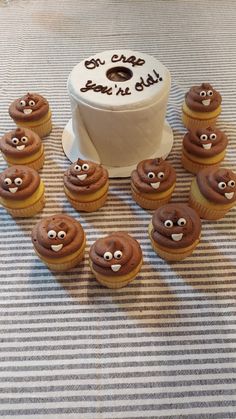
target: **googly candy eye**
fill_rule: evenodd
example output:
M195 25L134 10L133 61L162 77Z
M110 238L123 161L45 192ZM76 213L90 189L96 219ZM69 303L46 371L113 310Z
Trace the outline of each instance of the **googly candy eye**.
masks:
M122 251L118 250L114 252L114 258L116 259L120 259L121 258L123 254Z
M52 239L56 238L57 234L55 230L49 230L47 234L50 239Z
M81 166L77 164L74 166L75 171L76 170L77 171L81 171Z
M89 165L87 164L83 164L82 166L82 170L86 171L89 170Z
M206 91L201 91L200 94L201 97L206 97L206 93L207 95Z
M14 136L11 140L14 145L17 145L19 143L19 139L15 137Z
M227 184L228 186L233 188L235 185L235 181L234 180L230 180Z
M29 100L29 102L28 102L30 106L34 106L35 105L35 101L33 100Z
M149 179L153 179L155 177L155 173L153 172L148 172L148 175L147 175Z
M111 260L113 257L112 253L108 251L104 253L103 258L106 260Z
M207 93L208 96L212 96L213 95L213 91L212 90L208 90Z
M12 184L12 180L9 178L5 178L4 181L5 184L8 185Z
M185 218L182 218L178 219L177 223L179 226L183 226L186 225L186 219Z
M24 136L22 137L21 138L21 142L26 143L28 142L28 137Z
M202 134L200 137L200 140L203 141L207 141L208 140L208 136L206 134Z
M173 223L172 220L167 220L164 222L164 226L168 228L169 228L173 227Z
M66 232L64 231L60 231L57 233L57 237L60 239L64 239L66 236Z
M218 185L219 189L223 190L224 189L226 188L226 183L222 181L223 182L219 182Z
M210 137L209 138L214 141L215 139L216 141L217 135L214 133L210 134Z
M25 100L21 100L20 103L20 104L22 107L26 106L26 104Z
M22 184L23 180L19 177L17 177L16 179L15 177L14 183L18 186L20 186Z
M163 179L164 177L164 172L159 172L157 175L157 176L159 179Z

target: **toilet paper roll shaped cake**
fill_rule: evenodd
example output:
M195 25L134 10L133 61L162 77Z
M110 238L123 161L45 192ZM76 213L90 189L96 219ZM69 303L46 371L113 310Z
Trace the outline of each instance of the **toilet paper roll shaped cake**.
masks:
M90 250L90 267L98 282L109 288L120 288L125 286L135 278L141 269L142 263L142 251L138 242L128 234L124 232L115 232L105 237L98 239L92 246Z
M141 161L136 168L131 174L131 189L133 198L143 209L155 209L170 201L176 182L176 174L175 170L170 163L162 159L155 158L157 159L150 159Z
M0 175L0 203L13 217L30 217L36 214L42 210L45 204L44 191L44 185L37 171L27 166L21 165L15 165L4 170Z
M63 135L63 143L64 151L73 162L79 154L82 158L98 162L104 165L109 169L113 168L113 174L117 175L119 168L130 168L129 175L139 161L156 156L161 157L168 154L172 145L173 137L170 128L164 128L164 123L167 103L171 82L170 74L167 68L153 57L145 54L127 50L117 50L100 53L83 61L74 67L68 79L68 90L71 102L73 133L74 137L73 141L66 134L66 128Z
M80 223L73 218L65 214L58 214L44 218L35 225L32 231L32 242L36 253L39 257L51 270L58 271L65 271L78 265L83 260L86 243L86 237L83 229Z
M149 235L153 249L163 259L170 261L178 261L184 259L193 253L200 240L201 230L201 223L200 218L196 211L189 207L188 205L184 204L171 203L164 205L156 210L149 225Z
M107 170L99 164L97 164L91 161L85 161L78 158L77 162L71 165L64 174L64 188L66 196L69 201L74 208L80 211L92 212L97 210L104 205L107 198L109 183Z
M0 139L0 149L5 159L9 165L26 165L36 170L41 169L44 163L44 150L42 142L40 138L36 133L31 130L24 128L18 128L8 132Z

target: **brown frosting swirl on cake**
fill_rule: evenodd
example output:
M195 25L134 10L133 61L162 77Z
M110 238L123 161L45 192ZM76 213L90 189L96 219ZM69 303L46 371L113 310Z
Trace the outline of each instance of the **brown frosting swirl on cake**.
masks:
M115 232L103 238L98 239L92 246L90 250L90 256L92 263L93 269L97 272L103 275L110 276L114 276L126 275L132 271L138 266L142 259L142 252L139 243L133 238L125 232Z
M64 184L69 191L75 194L87 194L94 193L105 185L108 179L108 173L106 169L99 164L95 163L91 161L83 160L79 158L76 163L73 163L64 174Z
M37 171L27 166L21 165L14 165L4 170L0 175L0 196L5 199L20 200L27 199L36 191L39 186L40 182L40 177Z
M40 220L35 226L32 231L32 241L35 248L40 255L51 258L60 258L71 254L79 250L85 239L85 234L81 225L78 221L65 214L57 214Z
M192 86L185 96L185 100L187 105L191 110L199 112L211 112L215 110L220 106L222 99L220 93L215 90L209 83L203 83L199 86Z
M0 150L7 156L14 158L22 158L27 157L39 151L41 147L42 143L40 138L37 134L32 131L28 129L22 128L18 128L6 133L0 140Z
M207 128L198 129L196 132L190 131L185 134L183 141L183 146L186 151L193 155L205 158L214 156L222 152L226 147L228 143L228 138L220 129L214 128L209 127Z
M162 192L167 190L175 183L176 179L176 174L174 168L167 161L160 158L153 159L149 159L141 161L137 166L136 170L132 171L131 178L134 185L140 192L147 193Z
M17 99L13 102L11 104L9 108L9 113L12 118L16 121L20 121L24 122L31 121L36 121L40 119L48 113L49 109L49 105L47 100L42 96L36 93L28 93L22 97Z
M152 218L153 229L151 234L153 239L160 245L167 248L184 248L189 246L195 242L199 238L201 230L201 222L197 212L185 204L180 204L174 203L164 205L155 211Z
M219 204L228 204L236 201L236 174L232 170L216 167L214 168L208 167L203 169L198 173L196 177L198 186L203 196L208 200L214 203Z

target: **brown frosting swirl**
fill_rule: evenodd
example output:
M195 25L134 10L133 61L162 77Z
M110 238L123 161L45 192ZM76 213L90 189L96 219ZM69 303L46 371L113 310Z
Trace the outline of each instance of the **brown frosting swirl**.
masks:
M42 143L40 138L37 134L32 131L28 129L22 128L18 128L8 132L0 139L0 150L7 156L15 158L22 158L30 156L34 154L40 150Z
M52 216L44 218L35 225L32 231L32 242L35 248L40 255L50 258L61 258L70 255L80 249L85 239L85 234L80 222L65 214L57 214Z
M12 102L9 108L9 113L12 118L16 121L20 121L24 122L31 121L36 121L40 119L48 113L49 109L49 104L47 100L42 96L36 93L27 93L24 97L19 98Z
M186 151L193 155L205 158L212 157L222 152L226 147L228 143L228 138L220 129L208 127L209 128L205 128L199 129L196 132L190 131L185 134L183 141L183 146Z
M22 200L30 197L37 189L40 183L40 177L37 171L27 166L21 165L14 165L4 170L0 175L0 196L5 199L18 200Z
M176 249L188 247L192 244L199 238L201 230L201 221L196 211L185 204L172 203L164 205L155 211L152 218L153 229L151 234L153 239L159 244L164 247Z
M198 186L203 196L210 201L219 204L228 204L236 201L236 174L232 170L216 167L208 167L203 169L198 173L196 177Z
M103 238L98 239L92 246L90 250L90 256L92 263L93 269L97 272L103 275L110 276L114 276L114 277L127 274L134 270L138 266L142 259L142 252L139 243L133 238L128 234L124 232L115 232Z
M108 173L106 169L99 164L95 163L91 161L83 160L79 158L76 163L73 163L67 170L64 174L64 184L68 190L75 194L89 194L95 192L105 185L108 179Z
M215 90L209 83L203 83L199 86L192 86L185 96L185 101L187 105L191 110L199 112L210 112L216 110L220 106L222 99L220 93Z
M149 159L141 161L137 166L136 170L131 173L131 179L134 185L140 192L147 193L162 192L167 190L175 183L176 179L176 173L174 168L167 161L160 158L153 159Z

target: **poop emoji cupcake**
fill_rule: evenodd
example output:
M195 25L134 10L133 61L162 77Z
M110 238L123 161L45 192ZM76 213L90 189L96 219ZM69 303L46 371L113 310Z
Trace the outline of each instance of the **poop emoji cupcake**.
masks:
M166 161L162 159L156 158L141 161L137 166L136 170L133 171L131 175L131 189L133 198L142 208L149 209L155 209L169 201L176 184L176 174L174 168Z
M189 205L197 211L201 218L209 220L216 220L224 217L224 215L236 204L236 173L228 169L216 167L208 167L201 170L193 180L191 186L189 200Z
M37 171L27 166L21 165L16 165L8 168L0 174L0 203L13 217L30 217L41 211L43 208L45 203L44 194L44 186Z
M201 222L197 212L185 204L172 204L174 203L164 205L155 211L149 226L149 235L153 249L160 257L169 261L178 261L183 259L192 254L193 251L199 243L201 231Z
M41 139L37 134L30 130L25 128L18 128L6 133L0 140L0 149L2 152L4 159L7 161L8 165L26 165L33 168L33 169L38 170L42 168L44 161L44 151Z
M203 83L199 86L194 86L186 93L182 111L183 111L182 117L183 123L187 129L191 130L195 130L199 128L204 128L215 125L216 120L219 115L221 111L221 103L222 99L220 93L215 90L209 83Z
M40 258L51 270L60 271L65 271L74 267L81 262L84 256L86 241L86 237L83 228L79 222L66 214L58 214L44 218L35 225L32 231L32 242L36 252Z
M120 288L125 286L135 278L141 268L142 262L142 252L139 243L127 233L123 232L116 232L105 237L98 239L92 246L90 250L90 267L96 278L101 284L109 288Z
M78 158L77 162L72 164L64 174L64 188L67 198L73 207L79 211L92 212L103 206L107 198L108 188L109 187L108 174L107 170L99 164L97 164L91 161L85 161Z
M51 113L48 101L42 96L38 94L34 93L28 93L24 96L13 101L9 108L9 113L11 117L17 125L23 128L28 128L32 130L41 137L48 135L51 131L52 127L51 118Z
M219 164L224 158L228 141L227 136L220 130L216 128L207 127L209 128L202 128L195 131L190 131L186 133L183 140L182 157L182 164L184 168L190 172L195 174L199 172L203 168L208 166L213 167Z
M35 225L32 231L32 241L35 251L42 261L51 269L55 271L65 271L78 265L83 260L86 243L86 237L83 229L81 225L78 221L66 214L57 214L50 217L44 218Z

